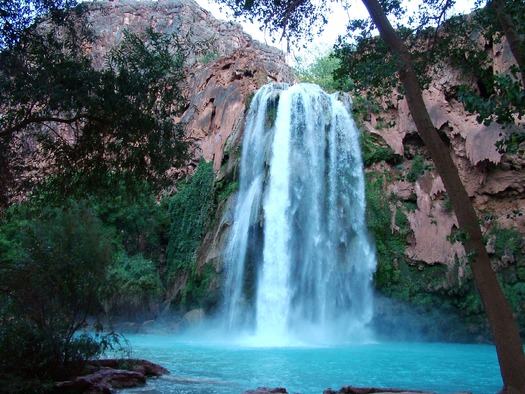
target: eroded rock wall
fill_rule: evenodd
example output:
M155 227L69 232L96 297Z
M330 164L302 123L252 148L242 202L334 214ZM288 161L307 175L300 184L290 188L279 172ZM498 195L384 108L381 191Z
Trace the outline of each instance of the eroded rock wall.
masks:
M478 123L475 115L466 112L457 97L458 86L465 83L473 85L475 81L465 79L459 71L446 66L437 70L429 89L424 92L424 99L433 122L445 142L449 145L452 157L458 168L462 180L480 217L482 229L487 235L495 227L515 230L525 235L525 160L523 156L504 154L498 151L496 144L510 130L495 123L488 126ZM424 156L431 167L428 154L418 134L406 101L402 99L390 103L384 112L371 115L364 125L367 131L380 138L398 154L403 157L403 163L396 165L381 163L381 169L377 165L369 171L384 171L385 165L394 176L386 191L401 201L416 200L418 209L406 212L412 232L406 254L409 259L432 265L438 263L446 264L450 270L459 268L459 276L463 276L465 268L464 251L460 243L451 244L447 239L457 225L457 221L449 206L443 184L435 170L427 170L413 182L407 181L406 176L416 155ZM489 50L494 62L494 71L506 73L513 60L508 44L496 43ZM501 260L493 259L494 267L505 265ZM517 126L523 128L523 123Z

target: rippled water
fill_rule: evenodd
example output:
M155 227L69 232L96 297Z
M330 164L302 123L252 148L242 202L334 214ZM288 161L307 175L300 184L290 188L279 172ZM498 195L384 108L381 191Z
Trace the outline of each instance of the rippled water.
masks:
M272 348L246 346L241 343L231 344L209 340L157 335L129 335L129 339L133 349L133 357L146 359L161 364L170 370L171 376L149 380L145 388L124 390L125 393L171 393L204 394L208 393L233 394L262 386L287 388L289 393L320 394L328 387L338 389L344 385L367 386L426 390L442 393L469 391L473 393L495 393L501 389L502 384L494 346L484 345L449 344L439 343L375 343L360 345L346 345L334 347L305 347L301 346Z

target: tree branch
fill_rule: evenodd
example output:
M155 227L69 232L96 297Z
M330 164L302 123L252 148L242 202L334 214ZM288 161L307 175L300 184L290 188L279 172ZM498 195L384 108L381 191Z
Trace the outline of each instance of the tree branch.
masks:
M25 119L19 123L12 126L7 127L0 131L0 138L8 136L12 134L20 131L32 124L40 124L48 122L53 122L70 125L75 123L81 120L90 120L102 123L105 123L104 119L99 118L86 114L81 114L70 118L63 118L51 116L40 116L30 117Z

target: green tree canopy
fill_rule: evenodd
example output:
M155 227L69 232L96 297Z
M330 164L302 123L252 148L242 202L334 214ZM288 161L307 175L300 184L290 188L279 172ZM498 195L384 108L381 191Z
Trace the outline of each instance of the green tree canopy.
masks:
M99 297L100 288L113 257L113 248L99 220L87 208L77 205L71 205L66 210L58 209L33 210L26 206L8 210L0 220L0 378L4 391L17 392L16 386L25 387L31 379L42 381L63 378L76 370L75 362L99 355L107 343L93 335L77 332L84 326L89 315L95 315L101 308Z
M84 9L78 7L66 14L64 23L55 24L52 19L42 18L39 23L30 26L17 36L17 41L0 52L0 137L2 150L4 204L13 195L19 195L44 185L64 196L99 187L109 187L122 179L129 183L139 178L158 185L167 179L167 170L184 163L189 154L190 144L184 139L184 127L175 120L185 108L186 100L183 91L187 47L177 37L165 36L150 30L140 34L125 32L122 42L107 54L104 66L98 69L94 67L92 56L84 47L94 38L83 15Z
M328 92L341 91L350 91L353 87L353 81L349 78L336 80L334 77L334 73L336 69L340 68L340 59L333 56L333 51L324 50L317 48L314 53L311 53L310 56L297 57L294 69L295 73L299 80L303 82L315 83ZM310 58L314 55L314 59Z
M523 84L522 71L519 63L502 72L497 71L491 51L493 43L500 43L505 38L509 39L507 32L500 20L500 8L507 15L521 40L517 45L520 48L524 46L525 22L525 6L522 1L504 1L502 6L496 7L497 1L488 1L485 7L479 8L469 15L446 16L455 2L447 2L443 5L438 2L425 1L420 4L420 13L407 19L406 25L397 25L397 33L403 40L412 57L420 86L424 89L428 88L431 78L444 66L449 66L460 71L466 83L460 86L458 91L448 93L454 95L464 103L466 110L476 114L479 122L487 125L494 121L504 125L514 124L520 121L525 113L525 90ZM355 82L356 88L367 93L369 99L391 97L394 90L403 96L403 87L398 77L397 59L391 55L384 41L373 35L372 23L368 20L354 21L349 24L349 39L341 39L336 46L335 55L340 61L340 66L334 73L336 80L351 77ZM525 138L523 130L514 130L500 146L514 153ZM478 6L483 3L478 0Z
M77 0L0 0L0 50L11 47L25 34L25 30L41 18L45 16L49 17L54 21L60 21L64 23L63 19L67 14L68 9L77 4Z

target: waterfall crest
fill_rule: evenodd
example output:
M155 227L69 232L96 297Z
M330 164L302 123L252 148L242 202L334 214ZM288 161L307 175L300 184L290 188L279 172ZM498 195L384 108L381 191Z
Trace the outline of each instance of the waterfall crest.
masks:
M240 185L234 220L226 253L226 274L224 308L223 313L228 330L250 331L255 341L263 345L286 345L296 341L322 343L369 340L367 326L372 316L372 276L375 269L375 253L367 233L365 218L364 176L359 144L359 133L349 112L350 97L340 100L340 94L329 95L313 84L272 84L262 87L254 96L246 121L241 162Z

